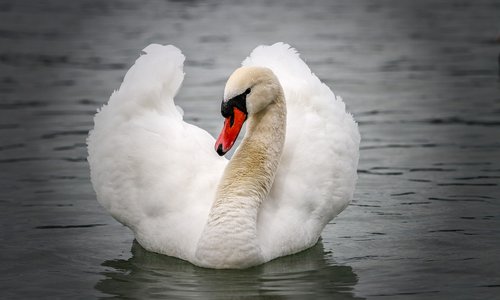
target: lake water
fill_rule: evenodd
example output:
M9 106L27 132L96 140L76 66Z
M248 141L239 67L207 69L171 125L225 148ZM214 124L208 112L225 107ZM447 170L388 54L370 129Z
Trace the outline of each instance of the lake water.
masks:
M23 1L5 0L0 2L0 241L0 299L33 299L118 297L130 299L183 298L217 299L244 296L281 296L285 298L376 299L498 299L500 291L500 93L499 66L500 40L500 2L492 0L468 1L172 1ZM201 269L181 260L150 253L134 242L131 232L111 218L97 203L89 178L85 140L95 112L116 88L142 49L151 42L176 45L186 54L186 78L176 102L185 109L185 119L215 134L222 126L219 107L225 80L256 45L285 41L296 47L314 72L343 98L360 125L362 137L358 184L352 204L324 229L321 242L310 250L243 271Z

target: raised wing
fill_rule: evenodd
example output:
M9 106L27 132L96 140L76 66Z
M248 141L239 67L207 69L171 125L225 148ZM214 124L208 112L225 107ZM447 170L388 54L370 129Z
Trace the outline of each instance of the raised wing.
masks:
M309 247L316 243L321 231L327 223L347 206L352 197L357 176L356 172L358 162L360 138L358 128L351 115L345 111L345 105L340 97L336 97L332 91L313 74L294 49L284 43L278 43L271 46L258 46L242 64L248 66L262 66L270 68L275 73L284 89L287 106L287 128L285 145L281 161L270 196L263 204L259 216L259 234L264 254L273 257L289 251L299 251Z
M173 99L182 82L184 74L182 69L184 58L180 50L173 46L164 46L152 44L144 49L145 54L141 56L127 73L119 90L114 92L109 101L95 116L95 128L90 134L88 140L89 161L92 181L99 202L119 221L132 229L138 239L145 248L187 259L196 248L196 244L203 228L215 193L216 185L228 160L218 156L213 149L215 139L205 131L182 120L182 115L175 105Z

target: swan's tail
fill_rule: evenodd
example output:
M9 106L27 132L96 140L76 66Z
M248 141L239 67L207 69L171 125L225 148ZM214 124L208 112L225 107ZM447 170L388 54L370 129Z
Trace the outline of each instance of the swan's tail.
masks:
M165 45L152 44L143 49L144 54L140 56L126 74L120 88L111 95L109 102L109 108L113 107L116 112L129 117L140 113L145 110L156 110L162 113L182 118L182 114L175 106L173 99L177 92L184 78L183 65L185 57L177 47L170 45Z

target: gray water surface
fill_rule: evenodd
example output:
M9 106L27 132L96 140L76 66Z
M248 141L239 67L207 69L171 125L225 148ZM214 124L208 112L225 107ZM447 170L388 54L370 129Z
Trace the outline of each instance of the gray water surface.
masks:
M500 86L498 64L500 49L500 2L495 0L465 1L152 1L23 1L5 0L0 2L0 242L0 297L4 299L104 298L112 297L132 299L177 298L217 299L244 296L280 296L284 298L373 299L495 299L500 292ZM145 46L152 42L179 46L186 56L186 78L176 102L185 109L185 119L215 135L222 125L219 107L225 80L255 46L279 41L288 42L298 49L313 71L340 96L358 121L362 137L358 184L352 204L325 228L320 243L307 251L243 271L202 269L180 260L147 252L134 242L132 233L112 219L97 203L89 178L85 139L93 124L93 113L106 101Z

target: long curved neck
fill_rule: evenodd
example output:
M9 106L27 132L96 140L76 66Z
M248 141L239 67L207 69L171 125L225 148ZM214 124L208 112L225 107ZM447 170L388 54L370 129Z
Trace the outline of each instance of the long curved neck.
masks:
M286 127L286 107L283 93L280 92L275 101L260 112L251 116L247 122L247 132L240 146L227 165L217 190L216 197L209 215L207 223L198 245L196 256L201 260L205 260L218 264L222 267L233 267L237 265L251 264L261 259L257 238L257 228L256 223L259 206L269 193L272 186L282 153L284 143Z
M281 156L285 137L286 123L286 110L285 103L282 97L279 97L281 101L272 104L262 111L248 119L247 132L240 146L228 164L225 170L217 191L216 198L213 209L220 205L225 205L227 199L241 200L250 198L261 201L270 191Z

